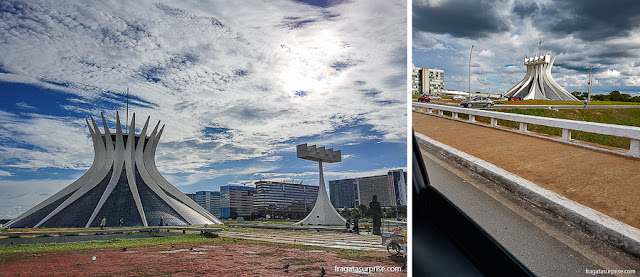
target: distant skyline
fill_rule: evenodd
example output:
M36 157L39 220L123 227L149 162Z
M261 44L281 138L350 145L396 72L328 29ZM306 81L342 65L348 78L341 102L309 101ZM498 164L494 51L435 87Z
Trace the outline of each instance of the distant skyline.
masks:
M640 2L632 0L615 1L585 0L553 1L502 0L491 1L437 0L413 0L413 47L413 63L419 67L445 69L445 89L466 91L468 87L468 72L470 48L474 45L471 66L471 90L492 93L503 93L525 77L526 69L523 62L523 55L531 55L538 52L538 42L542 40L540 52L558 55L551 73L554 79L569 92L576 91L587 92L589 65L594 65L594 83L591 92L607 94L614 90L633 95L640 95L640 20Z
M317 185L318 164L296 158L295 144L306 143L342 150L343 162L325 165L325 180L385 174L389 170L406 167L406 62L406 1L278 1L267 2L241 1L137 1L124 4L99 1L66 1L59 3L44 1L3 1L0 5L0 195L0 218L15 217L71 183L87 170L93 160L93 149L84 119L104 113L111 128L115 128L116 110L125 119L125 100L122 95L128 87L133 98L129 105L129 121L135 112L138 132L148 115L153 125L159 120L166 125L156 156L158 169L174 185L187 194L201 190L218 190L221 185L250 183L262 179Z

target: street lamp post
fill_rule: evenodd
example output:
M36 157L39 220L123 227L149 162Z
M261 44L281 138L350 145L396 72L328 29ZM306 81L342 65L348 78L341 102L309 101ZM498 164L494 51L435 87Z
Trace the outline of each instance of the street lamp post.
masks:
M591 65L589 65L590 71L589 70L588 87L588 93L587 104L590 104L591 100L591 94L592 78L593 74L592 73L593 66ZM595 69L599 68L603 65L601 65L595 68Z
M591 91L592 77L592 73L591 75L592 70L592 66L590 65L589 77L588 84L588 93L587 104L590 104L591 98Z
M472 51L474 47L474 45L471 46L469 61L469 84L468 89L469 99L471 99L471 92L470 87L471 77L470 79L471 73L471 69L470 71L471 63Z

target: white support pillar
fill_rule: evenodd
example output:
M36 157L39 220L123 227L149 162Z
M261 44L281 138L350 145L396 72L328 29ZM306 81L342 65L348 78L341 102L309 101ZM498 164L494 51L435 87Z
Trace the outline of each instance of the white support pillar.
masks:
M472 122L476 122L475 115L469 115L469 121Z
M569 129L562 129L562 139L565 141L570 141L571 139L571 130Z
M443 110L438 110L438 115L443 116Z
M630 143L630 147L629 154L633 156L640 157L640 140L631 139Z
M456 119L459 118L458 115L458 113L456 112L452 112L452 118Z
M431 114L432 112L433 114L433 110L431 108L427 108L427 113Z
M520 122L519 125L519 131L522 132L527 132L527 123L524 123Z
M496 118L491 118L491 126L494 127L498 126L498 123Z

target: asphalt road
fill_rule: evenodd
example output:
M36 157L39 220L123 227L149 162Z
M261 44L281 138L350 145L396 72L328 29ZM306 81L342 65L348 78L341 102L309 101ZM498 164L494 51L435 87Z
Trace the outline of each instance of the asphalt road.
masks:
M432 185L448 198L482 227L524 264L538 276L584 276L587 269L631 269L640 270L637 259L617 252L613 250L603 254L601 249L597 252L593 249L608 248L596 243L587 245L572 232L561 226L557 229L559 219L554 219L543 212L536 212L534 208L525 202L517 199L502 191L489 181L465 169L448 164L421 148L426 168Z

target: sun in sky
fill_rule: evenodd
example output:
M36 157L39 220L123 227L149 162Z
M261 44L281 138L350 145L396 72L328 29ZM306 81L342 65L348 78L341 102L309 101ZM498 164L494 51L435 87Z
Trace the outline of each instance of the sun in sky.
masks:
M289 93L293 96L302 97L309 99L317 99L331 92L338 85L345 74L345 70L346 64L339 62L348 59L350 48L346 42L338 38L336 34L329 30L318 30L314 32L309 32L307 30L297 32L288 39L282 42L280 46L283 59L282 65L279 69L283 90Z

